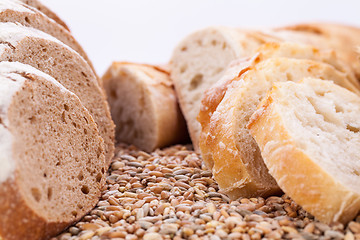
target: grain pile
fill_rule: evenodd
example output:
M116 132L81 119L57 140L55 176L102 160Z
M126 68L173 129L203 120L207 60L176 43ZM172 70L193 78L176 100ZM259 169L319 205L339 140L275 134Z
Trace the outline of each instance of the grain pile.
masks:
M162 150L157 150L150 154L138 150L133 147L119 145L113 160L101 198L95 209L85 216L81 221L53 240L85 239L124 239L128 240L143 239L147 240L164 239L207 239L211 240L226 239L341 239L351 240L360 238L360 216L346 226L339 223L328 225L315 221L313 217L286 196L273 196L266 199L262 198L240 199L236 201L230 201L228 197L220 193L210 171L205 169L199 156L190 150L188 146L176 146Z

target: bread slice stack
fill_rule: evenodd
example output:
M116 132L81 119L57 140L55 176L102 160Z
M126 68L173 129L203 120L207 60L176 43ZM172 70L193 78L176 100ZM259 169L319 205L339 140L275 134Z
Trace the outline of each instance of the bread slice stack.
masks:
M67 29L57 23L62 21L48 9L36 0L27 1L32 7L16 0L0 0L0 147L1 151L0 172L0 209L2 216L0 223L0 239L6 240L17 239L48 239L80 219L95 206L99 199L102 188L105 182L105 175L114 153L114 127L107 102L98 78L86 54ZM56 22L35 8L54 18Z
M70 224L78 220L95 206L100 195L100 190L104 183L106 167L105 162L104 142L91 115L76 95L68 90L53 78L46 74L30 66L15 62L0 62L0 147L1 151L0 172L0 210L2 214L0 221L0 238L5 239L46 239L58 233Z
M258 107L256 111L252 116L248 125L251 133L260 147L263 158L271 174L277 181L282 190L306 210L325 223L336 222L346 223L356 216L360 208L360 188L358 184L360 168L360 96L337 85L330 81L309 78L297 83L291 82L275 82L272 89Z
M186 139L187 133L185 122L179 108L176 95L168 72L156 66L123 62L114 62L104 75L102 79L107 96L111 111L111 114L116 126L116 141L134 145L143 150L150 152L158 148L182 142Z

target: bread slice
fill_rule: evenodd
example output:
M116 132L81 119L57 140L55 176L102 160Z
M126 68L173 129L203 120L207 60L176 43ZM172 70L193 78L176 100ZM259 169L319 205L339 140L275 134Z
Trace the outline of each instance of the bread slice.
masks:
M234 81L228 89L223 99L211 117L208 136L204 145L206 147L205 151L212 155L213 163L212 171L215 179L218 183L220 188L233 199L240 197L265 196L272 194L279 190L276 183L268 173L267 169L263 162L258 146L247 130L246 126L250 117L255 110L257 105L271 87L273 82L292 81L298 81L305 77L314 77L324 79L332 79L335 83L348 88L354 91L359 92L348 80L345 74L337 70L332 66L328 64L312 60L284 58L278 57L262 61L243 74L238 81Z
M109 108L104 95L97 82L96 77L90 67L82 57L69 47L47 34L35 29L18 25L11 23L0 23L0 61L15 61L30 65L48 74L53 77L65 87L78 96L83 104L89 111L97 124L100 134L103 138L105 143L106 157L106 161L109 165L114 152L114 125L111 119Z
M260 46L253 57L248 60L241 59L233 61L227 69L227 73L222 78L203 94L200 111L197 119L201 125L201 131L199 145L204 162L208 168L212 169L213 165L213 161L211 151L206 145L206 139L208 136L211 116L223 98L228 88L234 81L238 81L241 79L241 75L260 62L273 57L286 57L300 59L309 59L327 63L333 66L338 70L346 74L349 81L357 83L356 86L360 91L360 86L352 70L344 63L338 59L334 51L328 50L320 50L309 45L295 43L293 42L269 42Z
M318 220L328 223L337 221L345 224L356 216L360 208L360 188L358 184L360 169L360 97L353 93L328 81L317 79L306 79L299 83L289 82L275 83L273 88L266 98L259 106L257 111L252 116L248 126L252 135L259 145L262 155L271 175L276 179L281 189L306 210L315 216Z
M0 62L0 149L1 153L0 170L0 238L6 240L26 240L47 239L61 231L73 222L78 220L95 206L101 194L101 189L105 182L105 165L104 144L93 119L86 108L82 105L78 97L66 89L51 77L27 65L13 62Z
M357 77L360 82L360 64L357 60L356 48L360 43L360 28L348 25L341 24L327 23L306 23L302 24L284 27L285 28L280 28L280 32L283 29L298 32L303 34L315 36L320 37L326 39L326 43L323 42L318 44L314 43L319 47L323 47L325 44L336 50L338 56L344 60L348 65L352 67L355 72Z
M260 45L268 41L276 41L277 39L271 37L257 32L253 32L239 29L222 27L210 27L194 33L185 38L176 48L173 53L170 65L171 69L171 77L174 83L176 92L179 99L180 106L185 118L194 148L198 150L199 135L201 130L200 125L196 120L197 115L199 114L201 102L202 94L223 76L227 67L230 62L239 58L251 56Z
M69 31L71 30L69 28L62 19L57 16L54 12L37 0L19 0L30 6L40 11L50 18L52 19L59 24Z
M96 72L90 60L87 55L83 49L68 30L61 26L45 15L41 12L33 8L28 6L22 2L17 0L1 0L0 7L0 22L8 22L19 23L22 25L40 30L51 35L67 45L79 53L89 64L92 68L94 72ZM31 3L40 3L36 1L30 0Z
M103 77L104 88L106 92L111 111L112 117L116 126L116 141L123 142L134 145L146 151L152 151L157 148L167 146L171 144L183 142L187 134L185 122L179 108L173 85L169 77L169 73L153 66L140 64L121 62L114 62L107 71Z

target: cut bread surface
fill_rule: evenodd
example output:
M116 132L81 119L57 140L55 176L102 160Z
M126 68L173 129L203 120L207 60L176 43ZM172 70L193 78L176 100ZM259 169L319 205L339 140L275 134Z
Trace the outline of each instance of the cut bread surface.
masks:
M360 187L356 184L359 180L360 163L359 159L360 153L360 124L358 120L360 115L360 100L359 96L334 84L333 82L310 78L298 83L289 82L275 83L273 89L262 102L252 117L248 126L251 133L255 138L260 148L266 164L281 188L295 201L320 220L329 223L335 221L346 223L355 217L360 208Z
M268 42L259 47L252 58L235 60L229 65L223 77L203 94L200 111L197 119L201 125L201 131L199 145L205 164L211 169L213 166L213 161L211 155L208 151L207 147L201 145L206 145L206 138L208 134L211 116L223 98L227 90L235 81L239 81L241 79L241 75L260 62L270 58L279 57L287 57L297 59L310 59L323 62L328 63L345 74L351 83L357 82L352 70L348 69L342 61L338 60L334 52L329 50L320 50L309 45L301 44L290 42ZM353 87L358 87L358 84Z
M0 55L0 61L16 61L30 65L46 73L53 77L68 89L76 94L84 105L90 112L98 126L99 131L105 142L106 158L107 163L109 164L113 155L114 149L114 126L110 114L109 108L104 95L97 82L95 75L89 66L82 57L73 50L56 39L45 33L35 29L11 23L0 23Z
M156 148L165 146L183 141L186 135L186 128L184 120L180 111L172 83L167 72L161 71L154 66L122 62L114 62L106 73L103 78L104 88L107 94L112 116L116 126L116 141L123 142L134 145L146 151L151 151Z
M271 58L261 62L242 75L239 81L235 81L227 91L223 99L212 116L210 121L209 132L204 142L205 151L210 155L213 160L213 174L221 189L234 199L244 196L268 195L279 189L275 182L268 173L267 169L263 162L258 146L247 130L246 126L250 117L255 110L257 105L266 94L271 87L273 82L280 81L298 81L305 77L316 77L324 79L331 79L339 85L345 86L354 91L358 91L347 79L345 74L335 69L331 65L311 60L284 58Z
M195 150L199 150L198 145L201 126L195 119L199 113L200 109L202 94L210 87L221 78L230 62L239 58L251 56L260 45L270 40L275 41L277 40L265 34L238 29L222 27L210 27L194 33L185 38L177 47L174 51L171 61L171 77L174 83L179 100L180 106L186 120L191 139L193 143Z
M101 188L104 183L106 167L105 160L104 144L93 119L86 108L82 105L78 97L66 89L51 77L29 66L14 62L0 62L0 80L2 86L8 86L11 90L1 95L1 109L0 119L1 139L5 138L11 144L11 148L2 146L2 157L1 166L7 162L11 164L11 169L6 171L6 177L1 179L0 197L2 217L0 221L0 236L4 239L44 239L56 234L68 225L79 219L94 207L98 200ZM3 167L1 173L5 172ZM3 135L4 131L8 135Z

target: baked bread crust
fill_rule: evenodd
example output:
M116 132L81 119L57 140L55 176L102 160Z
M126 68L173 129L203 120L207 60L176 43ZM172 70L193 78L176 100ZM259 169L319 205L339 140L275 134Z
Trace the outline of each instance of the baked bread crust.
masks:
M232 82L228 88L224 97L212 115L208 126L209 131L204 140L202 151L204 152L208 159L212 159L213 163L212 171L215 179L218 183L220 188L233 199L240 197L265 196L280 190L268 172L256 143L252 138L246 128L247 121L255 110L258 103L265 95L274 81L298 81L305 77L315 77L333 80L340 85L345 86L354 91L359 92L347 79L346 75L328 64L323 63L311 60L284 58L270 58L255 65L249 70L242 74L237 80Z
M0 108L0 127L2 135L5 130L12 136L8 139L3 139L4 135L0 136L0 141L7 141L13 147L6 149L2 148L1 164L0 199L0 210L2 214L0 221L0 238L8 240L15 240L22 239L26 240L47 239L57 234L74 222L78 220L95 206L101 194L101 189L105 182L105 163L104 144L93 119L86 108L82 105L78 97L66 89L51 77L27 65L13 62L0 62L0 80L3 87ZM9 162L12 167L4 172L4 162Z
M89 111L97 124L100 134L105 141L106 161L109 166L114 153L114 125L111 118L109 108L104 93L98 84L97 79L91 68L81 56L71 48L45 33L38 30L11 23L0 23L0 61L15 61L30 65L48 74L53 77L65 87L78 96L83 104Z
M112 115L114 121L116 126L116 132L115 136L117 141L135 145L141 149L149 152L155 149L184 141L187 135L186 125L178 105L177 99L168 72L158 67L149 65L124 62L114 62L107 71L103 77L104 88L106 92Z
M250 132L260 147L262 155L271 175L276 179L281 189L306 210L312 214L318 219L326 223L337 221L345 224L356 216L360 208L360 192L357 183L359 168L359 151L360 137L358 119L360 112L360 100L359 96L330 82L317 79L307 79L300 83L287 82L276 83L268 95L261 103L251 118L248 125ZM337 139L330 144L332 137Z

